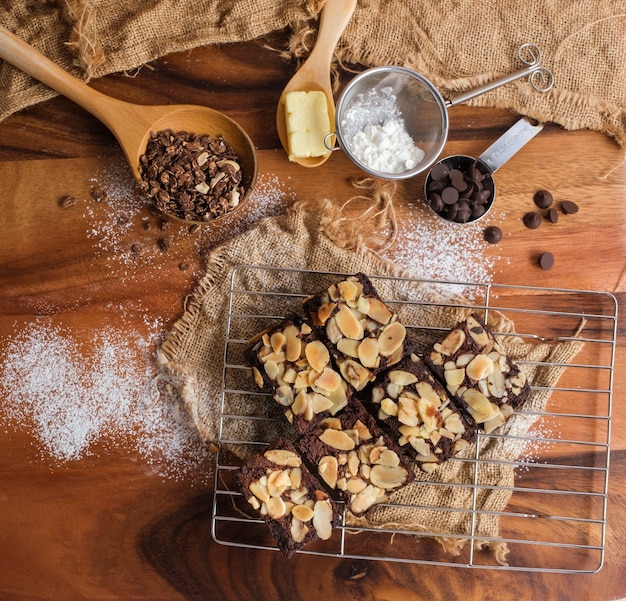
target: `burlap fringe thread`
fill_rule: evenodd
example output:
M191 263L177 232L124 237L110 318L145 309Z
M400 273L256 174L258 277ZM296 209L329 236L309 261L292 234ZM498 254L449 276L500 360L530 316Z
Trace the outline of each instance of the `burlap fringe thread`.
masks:
M87 81L91 80L95 75L96 71L105 61L105 55L102 47L97 38L97 29L95 25L95 16L93 7L88 0L65 0L66 8L70 18L70 22L74 23L69 40L66 44L72 51L76 58L75 63L85 74Z

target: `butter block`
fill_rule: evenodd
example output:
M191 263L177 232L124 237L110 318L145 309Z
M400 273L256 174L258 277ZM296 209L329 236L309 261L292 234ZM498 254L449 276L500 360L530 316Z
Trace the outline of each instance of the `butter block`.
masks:
M289 151L289 159L326 156L330 151L325 146L324 139L330 132L330 122L327 101L325 93L321 91L297 91L286 94L284 99Z

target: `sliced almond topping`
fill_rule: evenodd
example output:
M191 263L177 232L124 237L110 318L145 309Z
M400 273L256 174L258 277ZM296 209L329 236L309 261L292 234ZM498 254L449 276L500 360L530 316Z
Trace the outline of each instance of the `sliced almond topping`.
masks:
M481 423L492 417L494 412L492 408L492 404L482 393L475 389L470 388L465 391L462 397L463 401L467 404L471 414L477 422Z
M358 299L357 306L358 311L363 315L367 315L369 311L370 299L367 297L361 295Z
M297 543L302 543L305 539L309 531L309 527L301 521L297 519L292 519L290 528L290 532L292 540Z
M291 485L291 481L290 476L287 470L274 470L268 475L267 486L268 491L271 497L277 497L282 495Z
M435 390L433 386L430 382L422 381L416 384L416 390L419 397L424 399L429 402L436 407L440 407L442 400Z
M290 470L289 474L291 483L291 488L295 490L300 489L302 477L302 471L300 467L294 467Z
M272 360L268 360L264 365L265 372L270 380L276 380L278 373L278 364Z
M430 447L427 442L423 439L419 437L415 436L409 436L409 443L414 450L422 457L428 457L431 455L431 451Z
M454 445L453 450L454 453L458 453L464 450L470 446L470 444L467 440L463 439L458 439L460 440L455 441Z
M359 292L359 288L354 281L349 280L345 280L338 283L337 286L341 295L346 301L350 301L355 299Z
M330 360L330 355L328 350L324 344L320 341L316 340L305 345L305 355L312 368L318 372L322 372L328 364Z
M339 309L335 317L337 325L344 336L351 339L360 340L363 338L364 332L362 325L351 308L346 305L339 305Z
M277 465L293 467L300 467L302 462L300 456L295 452L285 449L270 449L264 452L264 457Z
M324 443L335 449L347 451L354 449L355 445L354 441L346 432L327 428L319 437Z
M265 503L269 500L270 496L266 485L260 484L259 480L255 480L249 483L249 489L252 494L262 502Z
M284 501L281 497L270 497L266 503L265 503L267 514L270 518L279 519L285 516L287 512L287 508Z
M337 305L334 303L325 303L318 308L317 315L318 320L320 323L320 325L324 325L330 317L335 309Z
M285 335L281 332L276 332L271 335L270 340L270 344L273 351L277 353L281 350L287 339Z
M393 322L385 327L378 338L379 344L379 354L384 357L389 357L402 346L406 337L406 330L403 324L399 322Z
M418 379L416 375L410 372L402 370L390 370L387 375L390 382L398 386L407 386L411 384L416 383Z
M357 515L363 513L375 504L386 501L387 497L383 490L370 484L353 498L350 504L351 511Z
M396 452L390 449L384 449L377 459L377 460L372 463L392 467L397 467L400 463L400 459Z
M320 426L325 428L329 428L339 430L343 429L342 428L340 420L337 418L331 417L327 417L320 421Z
M490 375L494 370L494 363L488 356L480 354L474 357L467 365L465 370L468 377L476 381L483 379Z
M496 398L504 398L506 391L505 378L499 368L495 368L492 372L487 378L488 387L491 395Z
M336 344L344 337L338 325L335 317L331 317L326 323L326 334L330 342Z
M341 353L347 356L354 358L358 358L359 354L358 349L359 349L360 341L347 338L341 338L337 343L337 350Z
M447 430L454 434L462 434L466 431L462 421L460 417L457 413L453 413L445 419L444 423Z
M360 463L361 463L357 453L354 450L349 452L348 457L348 461L347 463L349 472L352 476L356 476L359 472Z
M330 488L334 489L337 483L338 471L338 463L336 457L328 455L321 458L318 464L318 473Z
M264 385L264 380L262 375L260 371L259 371L257 367L253 367L252 370L255 383L259 388L263 388L265 384Z
M369 299L369 305L368 309L365 313L372 319L384 325L388 324L391 319L393 315L387 306L380 300L373 297Z
M370 474L370 480L373 485L383 489L394 489L404 485L408 477L408 473L406 469L400 465L396 466L381 465L377 464L372 467Z
M273 396L276 401L281 405L287 407L291 406L294 400L293 390L289 385L284 385L277 388Z
M311 520L314 516L314 510L304 505L300 504L294 506L291 512L294 518L302 522L307 522Z
M327 392L333 392L338 389L341 385L342 380L340 375L332 369L328 367L325 367L321 374L313 382L314 388L317 388Z
M380 406L386 415L389 416L397 417L399 409L397 404L391 398L386 398L381 401Z
M438 463L426 462L420 465L420 467L424 472L429 473L433 473L438 466Z
M456 328L449 332L445 338L439 343L433 344L433 349L440 354L448 356L452 355L458 351L465 341L466 337L463 330Z
M434 351L432 351L429 357L431 362L435 365L439 366L443 365L444 361L442 354L438 352Z
M325 411L329 411L333 406L333 402L327 397L323 395L315 392L312 396L312 410L314 414L318 414Z
M444 372L444 376L448 390L453 394L455 394L459 387L463 382L465 378L465 370L466 369L462 368L447 370Z
M291 407L291 409L294 415L304 415L307 411L307 409L312 403L311 395L304 391L302 391L297 394Z
M348 359L349 360L342 361L339 366L342 375L351 386L358 391L362 390L368 382L372 380L374 376L369 370L354 360Z
M313 526L318 536L322 540L327 540L332 536L333 513L332 506L329 499L317 501L314 506Z
M358 438L362 441L367 441L371 440L372 436L371 432L363 422L360 419L355 422L353 429L358 433Z
M364 490L367 486L367 482L361 478L353 477L348 480L347 483L346 489L349 493L353 494L357 494Z
M373 337L366 337L360 343L357 351L360 362L366 367L371 368L379 365L378 339Z
M467 328L472 338L480 347L484 347L490 342L490 338L488 334L484 328L474 317L470 315L466 320Z

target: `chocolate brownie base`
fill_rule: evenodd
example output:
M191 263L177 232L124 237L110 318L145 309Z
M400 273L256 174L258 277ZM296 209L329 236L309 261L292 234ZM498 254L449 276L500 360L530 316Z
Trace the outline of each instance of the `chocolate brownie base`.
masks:
M506 421L517 407L521 405L529 394L530 388L526 376L508 356L486 325L476 315L470 315L467 319L459 323L431 347L424 357L425 362L450 393L460 408L465 411L471 422L485 432L489 433Z
M340 509L304 464L292 444L281 438L262 453L256 455L234 473L234 478L245 498L264 520L283 555L287 557L318 539L327 540L340 522Z
M475 430L455 406L443 386L435 379L419 356L412 354L378 378L377 382L369 389L367 398L377 407L378 419L389 432L405 454L416 462L423 471L430 473L440 464L469 446L475 439Z
M304 301L304 308L310 316L320 338L325 342L334 358L339 369L346 381L356 390L361 390L381 372L399 361L410 352L406 329L399 319L397 314L384 303L370 280L362 272L343 279Z
M332 416L346 406L352 393L351 388L331 362L330 354L325 344L316 338L309 324L298 316L294 316L285 320L275 327L261 334L247 351L246 358L251 366L256 384L262 389L268 391L276 402L282 407L285 415L299 433L306 431L310 426L325 417Z
M329 488L337 499L345 502L349 510L356 516L362 516L375 506L388 500L390 494L414 480L415 474L390 437L382 431L360 401L353 399L350 405L337 416L325 420L297 440L296 444L302 455Z

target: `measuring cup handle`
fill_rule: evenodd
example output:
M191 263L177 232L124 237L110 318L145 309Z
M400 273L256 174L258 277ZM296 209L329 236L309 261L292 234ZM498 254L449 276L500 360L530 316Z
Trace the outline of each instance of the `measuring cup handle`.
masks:
M477 158L489 167L492 173L498 169L503 165L543 129L543 124L533 124L524 117L517 122Z

